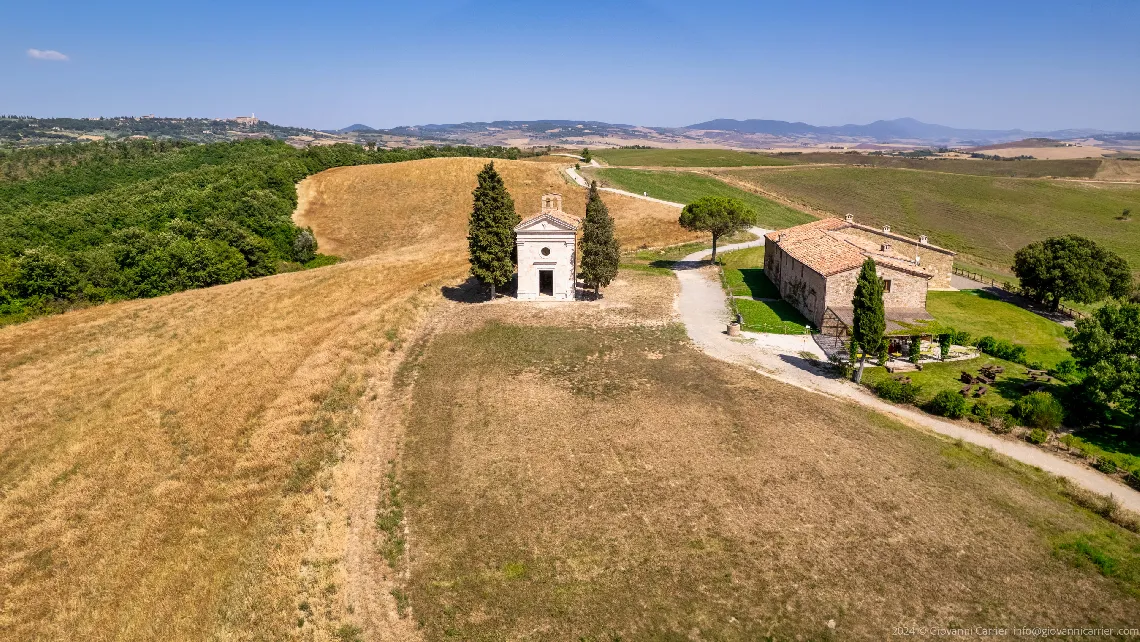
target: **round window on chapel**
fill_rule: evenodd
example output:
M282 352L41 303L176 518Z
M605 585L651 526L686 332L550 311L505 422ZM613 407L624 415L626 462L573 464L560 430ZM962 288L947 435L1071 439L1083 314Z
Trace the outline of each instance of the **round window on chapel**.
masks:
M543 247L541 250L541 254L544 256L549 256L550 254L550 249L547 247Z

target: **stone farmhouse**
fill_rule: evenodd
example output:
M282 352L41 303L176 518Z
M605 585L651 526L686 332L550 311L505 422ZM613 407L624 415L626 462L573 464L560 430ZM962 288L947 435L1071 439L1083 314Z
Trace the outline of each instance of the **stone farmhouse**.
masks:
M857 224L849 214L845 220L827 218L791 228L767 233L765 241L765 273L778 289L782 297L806 317L819 330L840 323L849 328L853 321L852 300L858 274L867 256L874 260L877 272L885 285L884 300L889 331L900 328L899 322L906 323L933 318L925 311L928 290L950 289L954 252L930 244L925 236L914 239L891 232L889 225L879 228Z
M543 195L541 210L515 227L517 256L517 298L521 300L533 300L541 298L551 298L557 300L574 300L576 290L576 234L582 220L562 211L562 195L555 193Z

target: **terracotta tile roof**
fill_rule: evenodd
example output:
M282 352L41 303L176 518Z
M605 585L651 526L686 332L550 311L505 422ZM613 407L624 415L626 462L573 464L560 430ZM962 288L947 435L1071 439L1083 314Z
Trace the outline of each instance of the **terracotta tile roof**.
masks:
M522 221L515 229L521 229L535 221L545 216L549 216L572 226L576 229L581 225L581 219L572 215L566 213L560 210L551 210L538 213Z
M831 236L821 231L818 235L788 238L778 243L780 248L791 257L825 277L860 267L864 261L864 255L859 249L846 242Z
M786 240L793 240L799 237L808 237L815 236L824 231L831 230L840 229L847 226L845 222L835 218L824 218L819 220L782 230L773 231L766 234L766 238L773 241L778 241L780 235L784 235Z
M819 274L826 277L860 267L868 255L879 265L925 278L932 278L932 274L925 268L915 264L910 258L890 250L885 252L881 250L881 245L867 239L843 233L843 229L853 226L849 223L833 218L825 218L813 222L766 234L766 238L776 243L788 255Z

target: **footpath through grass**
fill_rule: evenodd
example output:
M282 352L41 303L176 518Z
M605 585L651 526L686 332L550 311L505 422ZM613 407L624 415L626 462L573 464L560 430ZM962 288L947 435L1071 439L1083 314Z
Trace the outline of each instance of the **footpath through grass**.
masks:
M593 155L610 165L617 166L699 167L781 166L794 164L791 160L763 154L724 149L611 149L594 151Z
M663 274L671 274L674 263L695 252L711 248L711 241L698 241L661 248L650 248L622 254L620 267L624 269L630 269L653 272ZM747 231L741 231L720 240L719 245L724 245L751 241L756 239L755 235Z
M774 171L732 170L730 175L811 207L838 215L853 213L857 221L871 225L890 224L896 231L910 236L929 235L931 242L973 257L970 261L1006 270L1012 263L1014 251L1028 244L1052 236L1079 234L1095 240L1127 259L1135 270L1140 268L1140 218L1127 221L1116 220L1125 208L1140 213L1140 186L1099 184L1009 178L878 168L831 167L784 169Z
M636 193L646 193L652 197L686 204L705 196L725 196L742 200L757 212L757 226L768 229L779 229L816 220L810 215L783 205L758 195L729 185L717 179L705 175L681 171L651 171L610 168L591 171L603 184Z

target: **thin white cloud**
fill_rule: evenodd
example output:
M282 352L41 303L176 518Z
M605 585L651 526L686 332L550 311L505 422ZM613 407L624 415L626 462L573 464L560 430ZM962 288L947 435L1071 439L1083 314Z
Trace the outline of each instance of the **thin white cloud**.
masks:
M29 58L39 60L64 62L69 61L69 57L61 52L53 50L41 50L33 48L29 48L26 53Z

